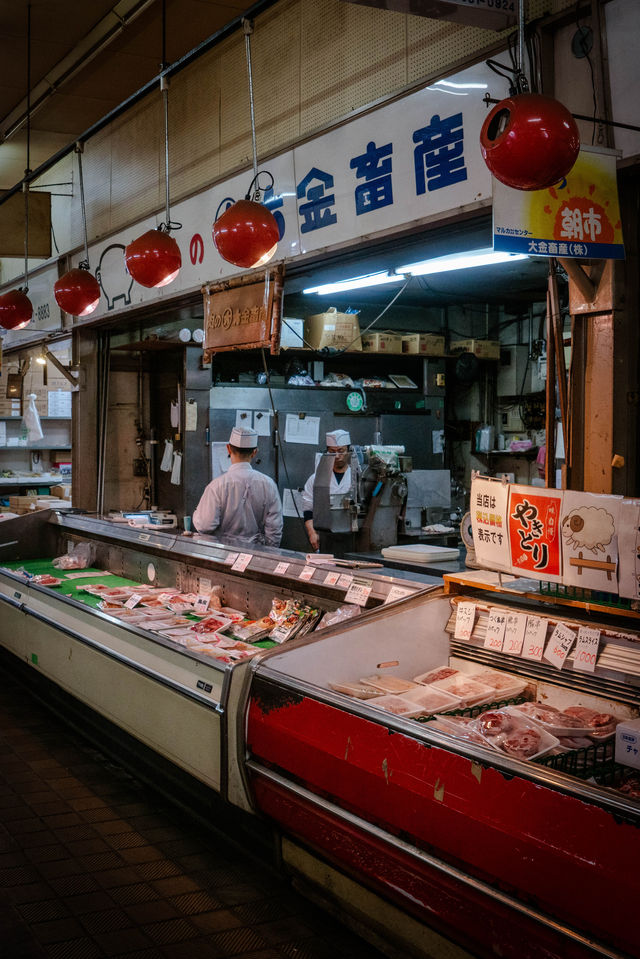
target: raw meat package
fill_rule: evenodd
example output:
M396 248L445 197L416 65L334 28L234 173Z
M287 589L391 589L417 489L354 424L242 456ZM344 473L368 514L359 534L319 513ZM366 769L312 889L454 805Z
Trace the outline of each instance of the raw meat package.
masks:
M498 700L503 700L517 697L523 693L527 685L527 680L509 673L490 669L482 669L482 670L468 674L475 680L494 687L496 691Z
M423 715L430 715L440 712L445 712L456 709L459 704L459 700L452 695L442 690L429 686L418 686L418 687L401 694L403 698L422 707Z
M455 716L443 716L437 715L429 724L428 728L444 732L456 738L486 746L486 743L482 736L473 729L471 725L472 721L471 717Z
M411 718L422 715L423 713L422 707L405 699L405 697L394 695L384 695L370 700L369 704L374 707L383 709L396 715Z
M400 694L410 690L416 688L417 684L408 680L393 676L381 676L376 674L371 676L359 679L361 683L371 687L384 693Z
M433 685L437 688L445 691L458 698L460 707L477 705L493 701L496 695L495 687L479 682L459 672L457 675L436 681Z
M591 731L585 724L583 720L548 705L537 702L528 702L505 708L519 715L529 719L553 735L569 737L581 736Z
M210 616L194 624L191 628L197 633L212 633L226 628L231 625L229 620L221 616L216 615L214 616Z
M60 585L63 581L60 579L47 574L39 574L33 576L31 582L38 585L52 587Z
M531 760L543 755L559 745L559 740L535 723L528 721L526 717L517 716L511 707L487 711L473 720L469 725L484 739L486 744L512 758Z
M458 670L449 666L441 666L414 677L414 682L421 684L430 684L439 680L446 679L459 674Z
M581 706L573 706L565 708L565 713L582 721L587 728L588 735L595 741L600 741L607 739L615 733L616 727L621 720L612 714L604 712L599 712L596 710Z
M351 697L364 700L378 697L384 694L380 691L372 687L356 681L348 682L328 683L331 689Z

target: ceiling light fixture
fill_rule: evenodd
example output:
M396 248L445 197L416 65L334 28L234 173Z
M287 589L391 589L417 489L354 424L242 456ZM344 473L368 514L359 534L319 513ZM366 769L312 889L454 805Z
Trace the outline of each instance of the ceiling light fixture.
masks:
M177 276L182 264L181 252L175 239L170 235L171 231L182 228L180 223L171 221L170 214L168 108L168 96L169 82L168 77L163 75L160 79L160 89L162 94L164 114L165 180L165 204L166 220L156 228L148 231L130 243L125 249L124 257L127 270L136 282L147 288L161 288L171 283ZM161 70L166 69L166 0L162 2L162 59Z
M483 249L452 254L403 265L396 268L396 272L417 276L431 275L464 269L473 269L488 266L494 266L528 258L527 254L514 254L487 249Z
M303 290L303 294L331 295L332 294L381 285L400 282L406 279L406 276L400 275L394 275L387 272L379 272L371 274L308 288Z
M248 79L254 175L245 198L237 201L228 207L213 224L212 233L214 245L222 258L236 266L249 269L265 265L275 254L280 236L278 224L273 214L261 201L262 191L259 184L256 135L250 38L253 31L251 20L243 19ZM274 181L273 176L267 171L260 171L270 178L272 188Z
M100 297L100 288L97 280L90 271L83 178L82 161L83 144L77 142L75 146L75 152L78 158L79 178L79 187L83 228L84 250L84 259L80 261L78 267L68 271L54 283L54 294L56 301L61 309L70 315L83 317L92 313L98 305Z
M26 166L23 187L25 209L24 268L24 286L6 293L0 296L0 327L6 330L22 330L30 323L33 313L33 306L28 296L29 207L29 185L28 178L31 172L30 165L31 101L30 97L31 79L31 3L27 4L27 122L26 145Z

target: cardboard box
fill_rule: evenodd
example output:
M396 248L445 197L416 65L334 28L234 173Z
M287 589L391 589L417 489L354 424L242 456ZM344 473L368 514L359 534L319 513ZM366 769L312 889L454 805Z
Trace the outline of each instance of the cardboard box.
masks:
M380 332L368 332L362 337L363 350L367 352L372 352L390 354L400 354L403 352L402 347L402 342L403 338L402 334L385 331Z
M57 485L51 487L51 495L57 498L67 500L67 501L71 499L71 485Z
M406 354L412 354L426 356L444 356L445 352L445 341L444 336L430 333L402 334L402 352Z
M304 338L310 347L317 350L327 347L352 351L362 351L362 346L359 323L357 314L338 313L334 308L330 308L324 313L304 317Z
M303 339L304 335L304 320L300 318L283 317L281 323L280 348L302 348L304 345Z
M450 347L452 353L470 352L480 359L500 360L500 341L473 339L465 339L452 341Z
M622 721L616 728L615 749L615 762L624 765L640 769L640 719Z
M37 498L35 494L30 495L9 495L9 505L11 510L18 512L21 510L28 511L31 507L35 505Z

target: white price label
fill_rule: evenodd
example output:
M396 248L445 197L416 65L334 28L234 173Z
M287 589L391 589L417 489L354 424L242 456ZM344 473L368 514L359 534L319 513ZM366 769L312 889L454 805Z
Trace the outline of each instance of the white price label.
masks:
M243 572L248 566L252 558L252 554L240 553L237 557L232 566L232 570L237 571Z
M224 564L232 566L238 558L239 554L237 553L230 553L225 557Z
M194 612L198 614L205 614L207 611L210 603L211 595L210 593L208 594L200 594L194 604Z
M362 580L354 579L345 595L345 602L347 602L362 606L365 606L372 589L373 583L369 580Z
M462 602L457 605L457 609L454 636L455 639L466 640L470 639L474 628L476 605L473 603Z
M490 608L489 615L484 645L485 648L495 651L502 651L504 639L507 615L505 611L497 608Z
M522 657L528 659L541 661L543 656L548 624L548 619L536 616L528 616L527 621L522 652Z
M398 586L392 586L384 601L384 604L388 604L404 597L411 594L412 590Z
M576 648L573 661L573 668L576 670L594 672L597 659L600 641L600 631L596 629L582 626L579 628Z
M337 585L342 574L338 573L334 571L335 572L328 572L324 580L324 584L329 585Z
M506 620L505 633L503 647L503 652L513 655L520 655L523 645L527 619L526 614L509 613Z
M159 593L158 597L158 601L164 606L171 598L171 597L175 595L177 591L175 590L173 591L166 591Z
M315 567L310 565L306 565L300 573L298 578L301 580L310 581L313 577L315 571Z
M553 632L546 647L543 658L559 669L562 669L567 656L576 638L576 634L563 623L558 623Z
M348 589L353 581L353 576L350 574L340 574L338 578L337 585L343 588Z
M278 575L284 575L288 569L290 564L287 562L279 562L274 569L274 573Z
M142 598L142 594L133 593L127 600L124 605L127 609L132 609L140 602Z

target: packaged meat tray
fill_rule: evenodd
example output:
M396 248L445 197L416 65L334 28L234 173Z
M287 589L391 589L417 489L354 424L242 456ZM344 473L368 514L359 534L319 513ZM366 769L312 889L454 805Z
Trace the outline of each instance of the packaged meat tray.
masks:
M537 702L528 702L504 708L520 716L525 717L555 736L572 737L579 737L593 731L586 726L583 721L554 707Z
M431 715L438 712L446 712L457 708L460 702L457 698L443 690L438 689L431 686L420 686L401 694L402 698L421 707L423 715Z
M470 717L456 716L444 716L436 715L430 722L428 728L444 732L456 738L486 746L485 740L471 726L472 720Z
M397 694L403 693L415 688L418 685L414 682L393 676L381 676L376 674L371 676L360 679L360 683L371 687L384 693Z
M490 702L496 698L496 691L494 687L479 682L459 672L457 675L435 681L434 686L445 691L458 698L460 707L467 707Z
M512 758L527 760L532 760L544 755L559 746L559 740L537 724L515 714L511 706L501 709L487 711L476 718L469 724L484 740L486 744Z
M38 585L52 587L60 585L62 583L62 579L46 574L33 575L31 582Z
M495 688L498 700L504 700L514 698L521 695L527 687L527 680L512 674L490 669L482 669L482 670L468 674L475 680L491 686Z
M384 694L380 691L372 687L356 681L348 682L328 683L330 688L338 692L354 698L366 700L378 697Z
M616 727L620 721L617 717L610 713L602 712L578 705L567 707L564 712L578 720L582 721L587 729L587 733L594 741L599 742L604 741L614 735Z
M381 696L370 700L370 705L387 711L399 716L407 718L413 718L422 715L423 711L422 707L409 701L405 697L390 694Z
M414 683L423 684L427 685L442 679L446 679L452 676L459 674L458 670L449 666L441 666L414 677Z

